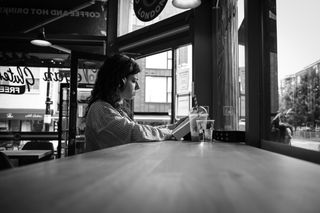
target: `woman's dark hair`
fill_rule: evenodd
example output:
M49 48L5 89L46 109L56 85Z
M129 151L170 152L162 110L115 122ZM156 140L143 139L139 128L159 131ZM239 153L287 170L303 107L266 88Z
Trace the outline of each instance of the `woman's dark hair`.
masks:
M86 115L92 103L98 100L106 101L114 107L119 109L119 103L120 97L119 93L122 88L123 90L124 84L124 79L131 75L139 73L140 71L139 65L132 59L125 55L119 54L114 55L106 58L103 64L98 71L97 76L94 87L89 98L88 106L86 110Z

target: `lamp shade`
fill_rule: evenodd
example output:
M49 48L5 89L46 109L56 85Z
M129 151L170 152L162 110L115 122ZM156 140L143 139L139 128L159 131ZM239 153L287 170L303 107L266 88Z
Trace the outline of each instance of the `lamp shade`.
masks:
M53 45L50 43L52 42L46 41L48 40L35 39L30 41L33 45L45 47Z
M173 0L172 2L173 6L177 7L175 8L186 9L190 9L198 7L201 3L201 0Z
M42 28L37 37L37 38L30 41L33 45L45 47L53 45L50 43L52 42L47 41L45 37L45 32L44 28Z

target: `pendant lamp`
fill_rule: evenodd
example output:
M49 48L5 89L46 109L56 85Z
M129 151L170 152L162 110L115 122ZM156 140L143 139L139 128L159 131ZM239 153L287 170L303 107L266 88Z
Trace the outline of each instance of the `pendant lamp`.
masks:
M190 9L198 7L201 3L201 0L173 0L172 2L173 6L177 7L175 8L186 9Z
M45 47L51 46L52 44L52 43L46 40L45 35L45 30L43 27L38 34L37 38L30 41L33 45Z

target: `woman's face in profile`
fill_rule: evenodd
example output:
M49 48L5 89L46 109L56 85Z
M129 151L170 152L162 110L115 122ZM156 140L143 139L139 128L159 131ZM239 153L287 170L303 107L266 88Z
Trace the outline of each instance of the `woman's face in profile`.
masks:
M138 82L137 74L132 74L134 75L129 75L128 77L124 79L124 87L122 91L120 93L120 97L127 100L130 100L134 98L137 89L138 90L140 88Z

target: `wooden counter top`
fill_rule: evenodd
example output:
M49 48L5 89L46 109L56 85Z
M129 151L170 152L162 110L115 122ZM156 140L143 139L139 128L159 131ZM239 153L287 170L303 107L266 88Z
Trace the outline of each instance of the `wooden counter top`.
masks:
M0 190L1 194L0 207L2 213L9 212L66 212L70 213L105 212L155 213L160 212L202 213L224 212L228 213L237 212L252 213L259 212L288 212L293 213L320 212L320 166L318 165L241 144L180 142L174 141L148 143L135 143L78 155L70 157L0 172Z

